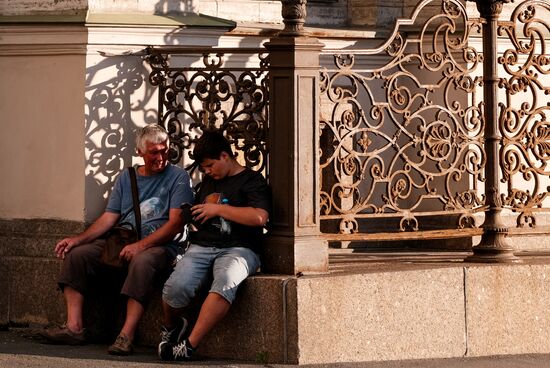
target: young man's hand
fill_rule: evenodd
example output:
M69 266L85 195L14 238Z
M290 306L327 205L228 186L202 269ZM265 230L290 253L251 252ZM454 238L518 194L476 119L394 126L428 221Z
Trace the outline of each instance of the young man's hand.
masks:
M268 212L264 209L251 207L236 207L231 205L206 203L193 206L191 210L196 222L202 223L214 217L219 216L229 221L235 222L242 225L251 226L265 226L268 220L269 216Z
M214 217L219 216L221 204L206 203L204 204L199 204L192 207L191 210L194 220L200 223L203 223Z

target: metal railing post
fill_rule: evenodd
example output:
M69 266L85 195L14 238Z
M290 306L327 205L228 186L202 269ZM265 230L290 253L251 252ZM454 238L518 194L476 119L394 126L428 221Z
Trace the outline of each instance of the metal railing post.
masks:
M498 20L504 4L513 0L476 0L477 6L481 16L485 21L483 25L483 86L484 92L485 150L487 159L485 169L486 180L485 185L485 198L488 208L485 213L481 242L473 248L473 255L464 260L470 262L508 263L521 261L514 254L514 249L506 239L508 229L501 219L501 213L503 206L500 190L500 161L499 151L503 143L498 121L498 73L497 54L498 36L497 32Z

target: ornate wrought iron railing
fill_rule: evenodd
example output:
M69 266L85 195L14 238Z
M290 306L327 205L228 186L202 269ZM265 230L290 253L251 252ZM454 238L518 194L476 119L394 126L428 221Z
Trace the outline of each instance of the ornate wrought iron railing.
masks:
M548 51L550 44L550 3L546 1L526 1L517 6L511 14L509 19L498 23L498 32L509 45L497 60L502 72L498 83L502 97L499 106L499 129L503 138L502 145L499 152L501 163L502 181L506 186L501 195L502 206L507 209L519 213L517 217L517 227L522 228L529 227L534 228L537 224L537 214L550 211L548 207L550 191L550 123L548 119L550 112L550 55Z
M366 50L324 49L321 53L319 127L320 153L320 210L321 230L328 240L345 241L427 239L444 239L482 235L482 242L474 248L474 260L492 261L503 259L514 261L513 249L506 244L505 237L511 233L549 233L539 215L549 211L550 173L550 126L547 117L550 106L550 58L545 44L550 38L550 4L545 0L526 0L515 6L508 0L476 0L480 18L471 18L463 0L421 0L409 18L398 20L391 36L378 48ZM268 89L269 61L264 49L223 49L149 48L146 56L151 68L150 83L159 87L159 123L167 128L172 138L171 161L187 164L192 146L203 129L219 129L227 135L244 163L261 170L267 170ZM302 36L305 0L288 1L282 3L286 26L280 37ZM515 213L517 219L513 229L501 220L502 211ZM504 5L510 6L510 20L499 19Z
M152 69L149 78L151 84L158 87L158 123L166 128L171 138L170 162L186 165L192 162L192 149L202 131L215 129L222 132L230 141L241 162L250 167L264 171L267 165L267 152L266 143L268 128L268 90L267 85L268 59L264 49L254 49L188 48L148 47L146 58Z
M508 21L497 21L506 0L477 1L481 19L470 18L462 0L426 0L419 2L410 20L399 20L392 35L381 47L370 50L324 50L321 92L321 228L329 240L347 240L351 241L467 237L484 233L480 253L490 253L502 246L504 236L510 232L499 216L502 210L518 212L516 233L526 232L520 228L537 224L535 213L548 211L550 132L547 116L550 78L544 79L549 73L550 60L546 48L549 32L550 6L547 1L528 0L517 6ZM496 49L511 44L500 56ZM538 226L538 232L547 232L549 228Z
M482 78L474 74L482 60L481 53L469 45L470 36L480 31L480 21L470 20L462 3L458 1L422 1L416 9L410 21L399 20L392 35L383 46L372 50L325 50L322 57L326 65L333 58L333 65L322 70L321 163L322 186L321 193L321 214L323 232L336 234L338 240L396 239L395 231L400 232L398 238L470 236L480 231L456 231L475 228L474 214L484 210L483 200L478 183L484 179L483 171L486 159L483 147L484 123L478 90ZM433 3L441 3L440 11L432 14Z

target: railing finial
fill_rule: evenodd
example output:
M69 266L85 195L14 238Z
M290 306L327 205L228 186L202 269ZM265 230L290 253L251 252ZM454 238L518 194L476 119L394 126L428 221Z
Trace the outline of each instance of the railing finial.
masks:
M285 26L284 30L279 34L282 36L300 36L304 34L304 25L306 17L306 6L307 0L282 0L282 12L283 22Z
M476 1L478 10L481 16L486 19L497 18L501 14L504 4L513 2L515 0L469 0L472 1Z

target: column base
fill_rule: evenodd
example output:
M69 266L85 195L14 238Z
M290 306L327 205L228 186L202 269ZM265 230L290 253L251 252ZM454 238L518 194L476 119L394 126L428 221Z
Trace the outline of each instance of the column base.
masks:
M328 244L325 240L318 236L291 236L269 235L264 244L262 251L262 272L267 273L296 275L301 274L324 273L328 272Z
M473 247L473 255L465 258L464 262L493 263L521 263L522 261L519 257L515 256L514 251L515 251L514 247L507 242L504 233L490 231L483 234L481 241L478 245Z

